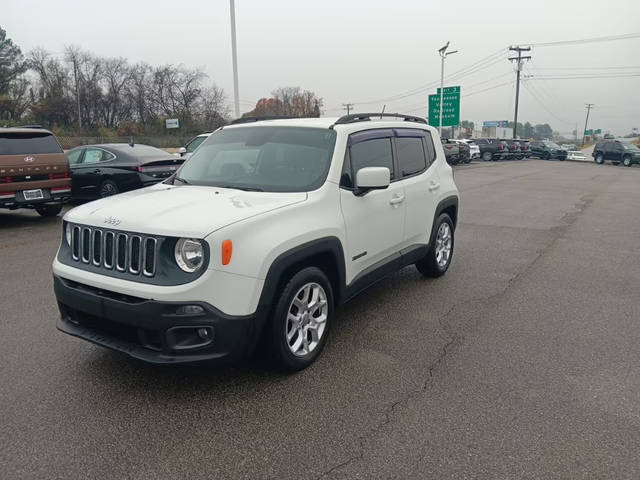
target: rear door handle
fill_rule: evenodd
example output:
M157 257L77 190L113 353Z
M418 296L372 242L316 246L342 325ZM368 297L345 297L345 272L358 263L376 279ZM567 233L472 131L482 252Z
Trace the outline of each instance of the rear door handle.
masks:
M391 205L395 205L399 204L403 202L405 198L405 195L401 195L395 194L389 201L389 202Z
M436 182L432 181L430 184L429 189L429 191L433 191L439 188L440 186L440 184Z

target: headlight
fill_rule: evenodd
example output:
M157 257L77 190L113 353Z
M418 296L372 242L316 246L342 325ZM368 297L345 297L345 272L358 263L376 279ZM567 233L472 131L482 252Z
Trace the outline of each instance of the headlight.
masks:
M66 225L65 232L65 236L67 244L70 246L72 241L72 228L71 224L67 223Z
M187 238L180 238L176 244L175 249L175 258L178 265L182 270L188 273L192 273L201 268L204 262L204 248L200 240Z

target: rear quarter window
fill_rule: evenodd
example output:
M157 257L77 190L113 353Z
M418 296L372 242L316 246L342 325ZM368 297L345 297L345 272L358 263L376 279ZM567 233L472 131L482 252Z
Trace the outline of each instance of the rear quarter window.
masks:
M56 139L52 134L43 132L0 132L0 155L16 155L39 154L64 153Z

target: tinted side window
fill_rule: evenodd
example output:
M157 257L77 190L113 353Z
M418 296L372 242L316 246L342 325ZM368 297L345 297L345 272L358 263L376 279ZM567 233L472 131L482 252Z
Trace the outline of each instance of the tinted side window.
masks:
M82 150L83 149L76 149L72 150L67 153L67 157L70 165L75 165L79 164L81 158Z
M429 132L425 132L425 136L423 138L423 142L427 156L427 162L429 166L435 161L436 157L435 149L431 135Z
M402 177L410 176L425 170L427 166L426 158L422 138L418 137L398 137L396 140L396 147L398 159L398 166Z
M350 148L350 157L354 174L360 169L366 167L386 167L390 169L392 180L394 176L391 138L377 138L353 144Z
M101 162L111 160L116 156L104 150L93 148L88 148L86 151L83 162L84 164L88 164Z

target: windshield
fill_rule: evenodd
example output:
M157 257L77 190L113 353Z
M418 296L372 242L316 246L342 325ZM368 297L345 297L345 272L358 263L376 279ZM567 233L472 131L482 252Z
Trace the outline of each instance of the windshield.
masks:
M557 144L553 142L545 142L545 145L550 148L555 149L560 149L561 147Z
M46 132L4 132L0 134L0 155L44 154L47 153L62 153L63 151L53 135Z
M639 149L636 145L632 144L623 143L622 145L624 149L629 150L640 151L640 147Z
M212 134L197 150L183 166L178 174L177 180L190 184L275 192L287 192L306 191L316 189L324 183L330 164L336 137L335 131L327 129L273 126L257 126L224 129Z

